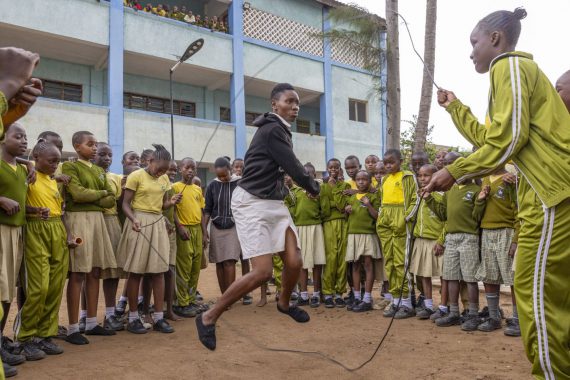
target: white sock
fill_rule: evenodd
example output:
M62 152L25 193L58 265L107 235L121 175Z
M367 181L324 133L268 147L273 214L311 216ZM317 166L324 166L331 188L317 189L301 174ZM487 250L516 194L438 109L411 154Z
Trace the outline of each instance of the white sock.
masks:
M80 312L79 317L82 318L86 318L87 316L87 310L80 310Z
M308 300L308 292L306 291L302 292L301 293L301 299L304 300Z
M370 292L365 292L364 294L363 301L367 303L371 303L372 299L371 294Z
M335 298L342 298L342 295L340 294L335 294Z
M325 296L325 300L331 299L334 297L331 295L325 295L324 298Z
M440 305L439 308L442 312L447 313L448 311L448 307L445 305Z
M138 304L142 303L144 301L144 297L142 296L138 296Z
M86 328L85 326L86 331L89 330L91 330L97 326L97 318L95 317L87 317L86 320Z
M79 332L79 324L77 323L73 324L69 324L68 326L67 333L68 336L74 333Z
M156 322L164 318L164 313L162 312L156 312L153 314L153 318L154 322Z
M425 299L424 302L426 308L432 310L433 312L433 299Z
M119 301L120 302L128 302L128 297L124 296L121 295Z
M411 309L412 308L411 299L409 298L403 298L402 301L401 305Z
M403 304L400 302L400 298L393 298L392 302L395 307L401 306Z
M137 311L134 312L130 311L129 312L129 323L133 322L134 321L139 318L139 315Z
M383 295L386 300L391 301L393 300L393 297L391 293L384 293Z
M357 290L353 290L355 300L361 300L362 298L360 290L356 291Z
M319 297L320 299L320 293L319 291L315 291L312 293L312 297Z
M114 315L114 307L107 307L105 308L106 312L105 310L105 315L107 319Z

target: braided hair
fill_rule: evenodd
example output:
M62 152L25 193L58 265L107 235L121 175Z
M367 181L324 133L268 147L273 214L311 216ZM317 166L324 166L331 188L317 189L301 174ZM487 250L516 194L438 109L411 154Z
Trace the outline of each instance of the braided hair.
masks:
M42 154L46 152L50 149L56 149L59 153L59 150L53 143L49 142L42 138L40 138L34 147L31 152L31 156L37 161L38 157Z
M152 145L155 149L153 152L151 157L155 160L160 161L166 161L170 162L172 159L170 152L162 145L158 144L152 144Z

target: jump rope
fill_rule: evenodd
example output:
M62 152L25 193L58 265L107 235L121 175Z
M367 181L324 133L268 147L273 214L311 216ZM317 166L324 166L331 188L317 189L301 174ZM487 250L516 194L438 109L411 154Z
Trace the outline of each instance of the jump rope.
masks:
M359 365L355 367L350 367L342 362L326 354L319 351L310 351L294 349L270 347L256 341L248 335L242 333L239 328L228 322L225 318L221 318L230 328L233 332L251 342L252 344L260 349L271 352L289 353L301 355L314 356L322 359L342 368L348 372L355 372L361 369L371 362L376 356L382 347L392 328L395 318L394 312L384 333L369 358ZM406 284L411 288L410 284L409 271L412 253L413 232L417 223L417 218L413 218L411 230L407 230L406 259L405 265L404 278L400 290L400 295L402 295ZM423 64L424 69L428 74L434 86L439 90L440 88L436 83L433 76L422 57L419 53L416 48L407 22L403 16L397 12L392 12L402 19L408 34L413 50ZM167 266L170 264L161 256L159 251L155 248L150 240L142 231L143 228L149 227L159 222L164 218L164 214L154 222L141 226L140 234L146 240L150 247ZM265 69L283 55L295 49L290 48L275 57L256 72L244 85L237 94L241 95L249 82L256 78L259 73ZM199 161L197 167L201 164L209 145L216 134L222 122L220 121L215 127L204 148ZM419 199L415 207L410 216L413 217L415 212L420 208L423 201L424 192L418 194ZM396 310L400 308L402 300L401 296L396 304ZM188 184L186 182L180 194L183 194ZM365 16L359 16L355 18L360 18Z

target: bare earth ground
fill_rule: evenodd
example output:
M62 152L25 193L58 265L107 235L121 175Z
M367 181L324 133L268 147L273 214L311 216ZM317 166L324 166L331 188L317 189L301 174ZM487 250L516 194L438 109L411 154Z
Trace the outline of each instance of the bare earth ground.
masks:
M260 294L258 289L254 294L255 302L250 306L236 305L221 318L217 327L218 346L215 352L208 351L198 342L193 319L171 322L177 332L169 335L153 332L140 336L123 331L112 337L89 337L91 344L84 346L74 346L58 340L65 350L63 355L50 357L37 362L27 362L19 366L19 379L113 378L128 379L170 379L187 378L224 379L289 379L300 378L323 379L478 379L530 379L530 365L526 359L520 339L505 337L501 329L489 334L462 332L459 327L437 328L432 322L413 319L394 322L391 332L383 347L371 363L357 372L351 373L319 357L286 353L270 352L259 347L287 348L323 352L350 367L357 366L370 356L386 329L389 319L383 318L379 310L359 315L342 309L308 309L312 319L308 324L297 324L287 317L277 313L273 295L268 296L270 301L264 308L255 307ZM213 301L219 295L214 266L210 265L201 275L199 289L207 301ZM501 305L510 316L510 297L503 295ZM64 299L60 314L60 324L67 325L67 318ZM10 336L15 313L12 309L5 335ZM105 314L101 290L99 306L99 322ZM481 308L485 303L481 297Z

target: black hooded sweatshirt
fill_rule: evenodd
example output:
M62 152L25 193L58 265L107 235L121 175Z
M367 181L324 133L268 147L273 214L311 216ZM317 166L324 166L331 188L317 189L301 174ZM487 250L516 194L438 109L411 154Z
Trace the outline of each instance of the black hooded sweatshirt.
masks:
M296 157L293 151L292 136L290 129L279 116L272 113L267 113L254 120L253 125L258 127L244 159L244 173L238 185L251 194L263 199L278 200L283 200L289 192L284 183L284 177L285 173L292 177L293 181L313 195L319 195L320 185L310 176Z

